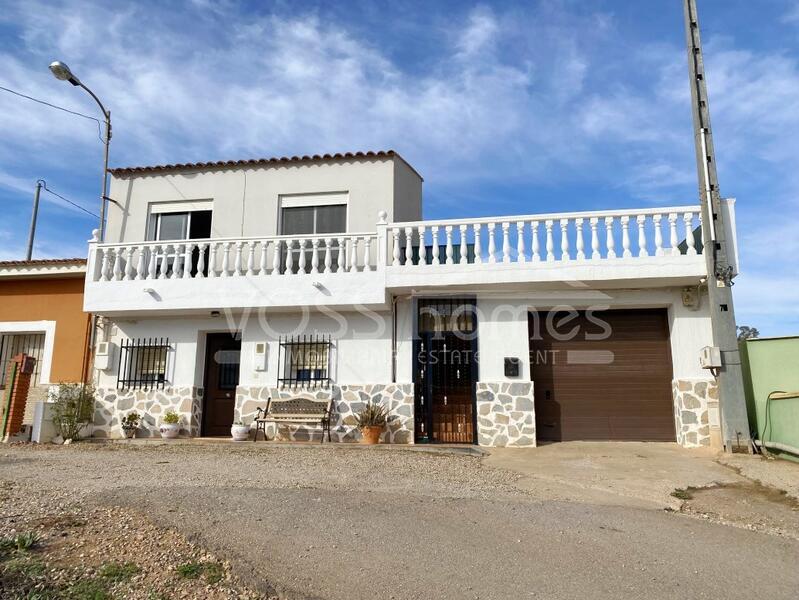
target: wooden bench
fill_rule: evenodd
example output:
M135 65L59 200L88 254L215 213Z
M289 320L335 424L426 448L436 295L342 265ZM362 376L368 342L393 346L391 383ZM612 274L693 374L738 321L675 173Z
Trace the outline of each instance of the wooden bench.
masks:
M329 443L331 439L331 413L333 400L315 400L308 398L295 398L274 400L270 398L267 402L266 408L258 408L255 416L256 428L254 441L257 441L259 431L263 432L264 440L268 439L266 433L266 426L271 423L296 425L313 424L322 425L322 443L326 431Z

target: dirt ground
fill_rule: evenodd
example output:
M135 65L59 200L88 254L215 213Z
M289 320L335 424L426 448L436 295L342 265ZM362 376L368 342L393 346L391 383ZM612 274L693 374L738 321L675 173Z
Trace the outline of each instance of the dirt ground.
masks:
M113 444L78 444L68 447L7 447L0 449L0 538L12 541L33 531L38 539L31 549L7 548L1 562L3 597L80 598L494 598L743 597L795 598L799 580L795 565L799 550L799 513L792 499L705 458L687 458L674 469L730 475L698 488L688 484L708 481L660 474L673 506L658 506L645 494L630 500L638 488L629 470L613 470L617 449L609 444L595 463L576 461L574 478L559 480L544 470L539 480L528 472L498 467L479 457L393 450L374 451L336 446ZM563 462L573 461L563 447Z

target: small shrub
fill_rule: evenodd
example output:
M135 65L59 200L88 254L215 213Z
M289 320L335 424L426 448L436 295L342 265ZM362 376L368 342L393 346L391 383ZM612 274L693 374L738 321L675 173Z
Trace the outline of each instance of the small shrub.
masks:
M180 421L180 416L173 410L169 410L163 415L162 422L165 424L178 424Z
M55 391L50 396L53 401L53 422L60 436L65 440L76 440L82 428L92 420L94 407L95 389L91 384L75 383L60 383Z
M67 590L65 597L71 600L106 600L110 599L106 583L93 577L92 579L82 579L70 586Z
M117 582L129 580L140 571L139 567L135 564L130 562L120 563L112 563L104 563L99 570L100 576L110 581Z
M141 415L136 411L132 411L125 416L121 420L121 425L123 429L127 428L134 429L138 428L141 419Z
M386 423L388 413L388 409L386 406L369 401L365 407L360 412L356 414L356 420L359 428L372 427L384 427Z
M212 585L220 582L224 577L224 569L221 563L207 563L205 566L205 578L207 583Z
M204 565L201 563L186 563L178 566L176 570L178 574L181 578L188 579L197 579L202 573L204 569Z
M693 498L692 494L688 489L676 488L672 493L671 491L671 496L681 500L689 500Z

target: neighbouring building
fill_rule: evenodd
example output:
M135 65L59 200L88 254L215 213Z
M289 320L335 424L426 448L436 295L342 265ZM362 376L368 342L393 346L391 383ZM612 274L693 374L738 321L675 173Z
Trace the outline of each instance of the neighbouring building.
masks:
M503 446L533 446L540 440L594 439L676 441L685 446L703 446L720 437L717 389L710 373L699 367L700 348L712 345L698 206L687 206L480 217L434 221L422 219L422 176L394 151L113 169L106 241L90 243L84 310L102 316L95 363L98 392L94 435L118 437L120 418L134 409L144 415L144 435L158 435L159 418L170 408L180 413L187 436L228 435L233 420L248 423L268 399L301 395L334 399L333 437L339 440L358 440L354 415L369 399L385 403L391 410L384 441L396 443L443 442ZM299 427L280 431L295 440L319 436L320 430Z
M89 368L91 317L83 312L83 300L86 260L79 258L0 262L0 389L0 393L4 399L9 360L21 353L31 355L35 360L24 423L31 424L34 402L46 400L50 385L62 382L83 382L90 376Z

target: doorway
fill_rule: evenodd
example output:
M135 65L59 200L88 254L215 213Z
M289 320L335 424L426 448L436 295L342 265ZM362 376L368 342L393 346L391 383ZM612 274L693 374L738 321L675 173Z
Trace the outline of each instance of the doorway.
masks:
M477 380L477 357L476 320L474 302L470 300L437 299L419 301L418 330L414 345L415 365L414 375L415 391L415 439L417 443L476 443L475 385Z
M207 437L220 436L229 436L234 417L236 390L239 382L241 343L240 335L228 333L209 333L206 338L205 385L202 418L202 435Z

